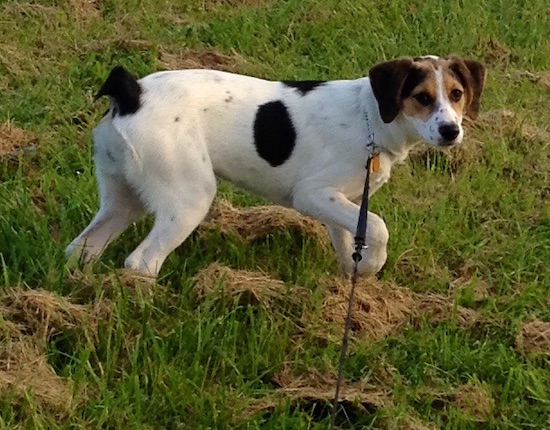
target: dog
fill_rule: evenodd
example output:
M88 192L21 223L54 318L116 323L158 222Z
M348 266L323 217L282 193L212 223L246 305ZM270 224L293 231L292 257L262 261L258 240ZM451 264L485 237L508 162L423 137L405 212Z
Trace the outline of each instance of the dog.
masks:
M156 277L167 256L187 238L206 216L216 194L216 176L227 179L237 186L284 206L290 207L325 224L338 258L346 274L352 272L353 233L356 227L366 174L365 164L369 151L367 137L371 132L378 153L378 168L371 175L368 194L373 195L389 178L392 165L404 160L415 143L422 141L434 147L445 148L461 144L464 133L462 122L464 116L477 117L486 74L484 64L458 57L425 56L416 58L405 57L375 65L366 77L353 80L316 81L271 81L214 70L186 70L157 72L138 80L120 66L113 69L95 97L109 96L110 109L93 131L95 165L101 207L90 224L66 247L67 256L88 263L98 258L106 247L130 225L147 213L155 214L154 225L146 238L125 260L125 267L140 275ZM387 258L388 231L382 218L369 211L366 244L357 270L364 276L374 275L381 269Z

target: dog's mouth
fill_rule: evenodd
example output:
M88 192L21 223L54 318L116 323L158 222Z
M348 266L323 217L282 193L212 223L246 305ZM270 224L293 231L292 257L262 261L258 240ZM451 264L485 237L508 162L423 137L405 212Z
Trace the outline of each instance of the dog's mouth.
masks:
M459 145L461 143L461 139L458 139L450 141L445 139L440 139L437 145L444 148L448 148Z

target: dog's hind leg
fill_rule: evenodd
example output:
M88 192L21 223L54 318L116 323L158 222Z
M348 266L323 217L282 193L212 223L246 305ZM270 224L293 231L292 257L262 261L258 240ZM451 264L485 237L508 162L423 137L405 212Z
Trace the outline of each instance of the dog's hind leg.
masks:
M97 175L100 198L100 208L91 222L71 243L66 249L67 258L78 258L81 263L88 263L98 258L109 244L114 240L133 222L139 219L144 213L144 207L136 193L125 181L122 176L114 175L98 170Z
M216 192L216 180L212 169L197 169L193 173L192 169L185 174L186 166L176 165L172 170L162 172L172 178L169 182L163 180L160 176L146 178L147 188L141 196L146 200L148 208L152 210L155 216L155 222L151 231L145 239L131 254L125 261L125 267L144 275L153 276L157 275L164 261L170 253L186 239L205 217L211 205Z

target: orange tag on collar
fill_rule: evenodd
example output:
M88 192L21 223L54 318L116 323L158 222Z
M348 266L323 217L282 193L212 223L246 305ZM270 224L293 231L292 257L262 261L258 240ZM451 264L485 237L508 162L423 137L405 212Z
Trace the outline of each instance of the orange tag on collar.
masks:
M381 155L377 154L371 160L370 168L371 172L378 173L380 170L380 156Z

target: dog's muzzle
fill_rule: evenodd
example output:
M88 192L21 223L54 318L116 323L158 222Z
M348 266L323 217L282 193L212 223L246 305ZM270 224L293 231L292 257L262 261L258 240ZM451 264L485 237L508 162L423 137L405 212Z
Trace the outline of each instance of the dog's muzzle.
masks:
M458 124L452 123L446 123L439 126L438 130L442 138L439 144L442 146L450 146L454 144L456 139L460 133L460 128Z

